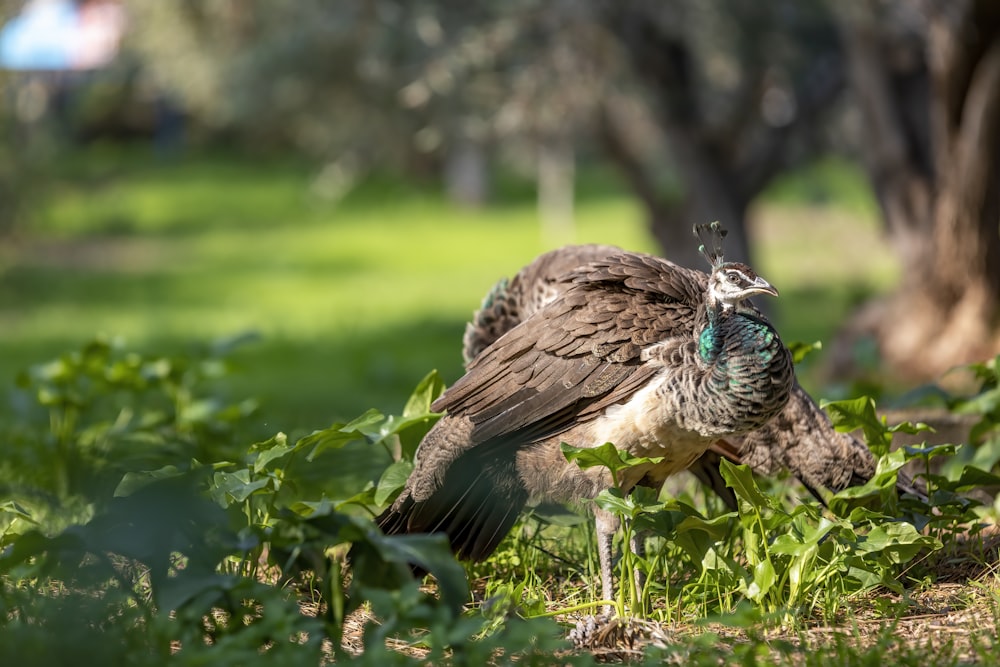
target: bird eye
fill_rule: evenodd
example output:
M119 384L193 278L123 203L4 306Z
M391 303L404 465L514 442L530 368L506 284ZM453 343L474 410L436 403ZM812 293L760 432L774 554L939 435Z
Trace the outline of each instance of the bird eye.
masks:
M735 273L731 273L727 274L727 279L729 283L735 284L739 282L739 275Z

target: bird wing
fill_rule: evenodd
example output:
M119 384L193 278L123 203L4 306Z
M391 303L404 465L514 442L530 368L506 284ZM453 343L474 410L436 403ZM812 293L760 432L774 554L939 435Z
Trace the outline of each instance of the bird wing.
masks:
M693 337L703 295L706 275L649 255L621 252L574 270L569 277L570 285L563 294L496 340L469 365L468 372L435 402L433 409L469 418L473 424L469 447L506 442L526 443L553 436L600 413L606 407L623 402L660 370L639 358L643 348L673 337Z
M590 262L623 252L619 247L606 245L569 245L542 254L522 269L511 279L500 279L489 292L467 326L463 339L463 358L467 367L492 342L561 294L569 285L567 278L571 271Z

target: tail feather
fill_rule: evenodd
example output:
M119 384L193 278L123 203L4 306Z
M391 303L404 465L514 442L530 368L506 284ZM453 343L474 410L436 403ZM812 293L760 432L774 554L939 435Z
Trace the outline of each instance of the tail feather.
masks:
M519 481L511 461L499 464L479 465L470 460L456 462L449 471L438 490L426 499L416 500L406 491L375 520L385 534L420 533L443 533L447 535L453 551L459 558L478 561L489 557L513 526L527 501L528 494Z

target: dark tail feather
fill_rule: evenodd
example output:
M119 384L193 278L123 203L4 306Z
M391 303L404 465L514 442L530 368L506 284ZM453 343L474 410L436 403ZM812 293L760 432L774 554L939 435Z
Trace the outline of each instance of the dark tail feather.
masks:
M737 463L741 462L738 458L734 459L730 456L725 456L720 452L713 449L709 449L687 469L701 482L707 486L719 496L731 511L736 511L738 507L736 496L732 489L728 487L720 471L720 465L722 458L727 458Z
M528 495L519 482L512 463L484 467L471 465L471 460L467 466L457 461L449 471L439 490L426 500L415 501L407 492L375 520L385 534L420 533L443 533L448 536L453 552L461 559L480 561L490 556L513 526L527 501Z

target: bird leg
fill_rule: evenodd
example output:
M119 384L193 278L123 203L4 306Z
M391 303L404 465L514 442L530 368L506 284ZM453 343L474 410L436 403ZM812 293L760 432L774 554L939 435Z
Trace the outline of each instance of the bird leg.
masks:
M615 599L615 591L613 573L613 538L621 524L620 518L611 513L599 508L594 508L602 588L602 599L609 603ZM609 615L612 610L611 604L606 604L603 611Z
M633 531L630 540L630 548L633 554L643 560L646 555L646 541L647 531ZM642 594L646 581L646 573L643 569L636 567L634 571L635 582L637 597L640 602L642 598Z
M614 536L621 526L621 518L609 512L595 508L595 522L597 537L602 589L602 599L609 602L617 600L616 593L613 558L614 554L613 545ZM645 557L645 531L632 533L628 548L632 553L641 558ZM635 568L634 572L636 591L640 597L646 582L646 573L639 568ZM613 608L607 603L604 607L604 614L610 614Z

